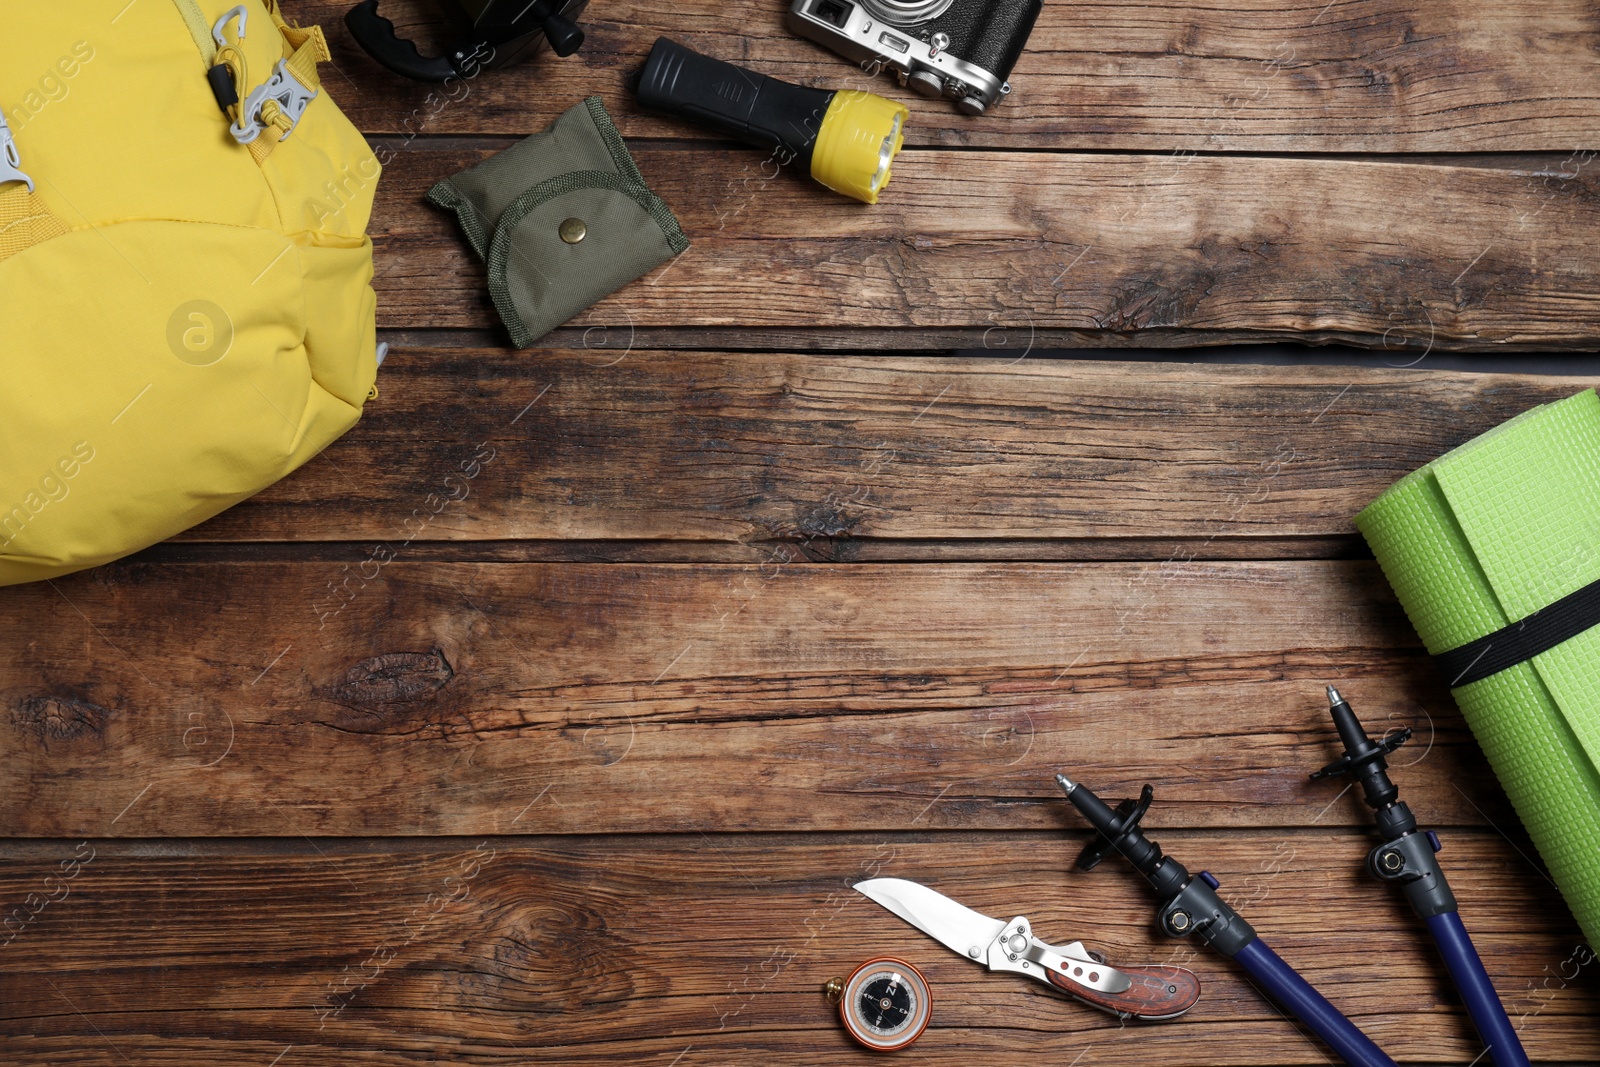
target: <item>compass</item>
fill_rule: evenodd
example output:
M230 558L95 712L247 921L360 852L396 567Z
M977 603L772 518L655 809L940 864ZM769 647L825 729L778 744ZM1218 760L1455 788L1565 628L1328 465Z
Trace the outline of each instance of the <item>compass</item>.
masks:
M843 1026L855 1040L867 1048L876 1051L892 1051L909 1045L919 1037L928 1024L931 1010L931 998L926 980L914 966L897 958L884 957L870 960L860 965L845 979L834 978L825 985L824 991L838 1006Z

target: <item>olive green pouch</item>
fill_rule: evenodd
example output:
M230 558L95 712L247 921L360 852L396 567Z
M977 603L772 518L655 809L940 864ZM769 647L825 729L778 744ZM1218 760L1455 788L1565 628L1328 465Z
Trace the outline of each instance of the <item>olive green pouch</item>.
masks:
M597 95L567 110L548 127L474 167L434 184L426 199L454 211L473 249L487 262L490 296L516 347L525 349L554 327L686 249L689 243L672 212L646 185Z

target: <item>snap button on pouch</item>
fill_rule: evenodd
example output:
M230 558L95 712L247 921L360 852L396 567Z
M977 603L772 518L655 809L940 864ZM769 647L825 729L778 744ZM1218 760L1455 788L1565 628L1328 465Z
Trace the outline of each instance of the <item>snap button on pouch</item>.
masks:
M562 240L569 244L577 244L585 239L587 232L587 227L583 220L575 217L569 217L560 224L558 232Z

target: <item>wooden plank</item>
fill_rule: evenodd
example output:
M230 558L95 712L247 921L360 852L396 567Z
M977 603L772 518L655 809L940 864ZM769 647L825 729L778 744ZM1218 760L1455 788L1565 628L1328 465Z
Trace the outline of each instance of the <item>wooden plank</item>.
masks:
M492 554L516 560L558 541L597 541L586 558L765 560L785 540L817 559L938 558L939 553L1007 558L1241 556L1255 540L1292 552L1283 538L1355 538L1350 516L1403 474L1535 404L1557 399L1589 386L1585 379L1316 367L1215 367L1002 359L927 359L622 351L612 352L395 351L381 374L381 396L347 437L298 473L182 537L189 541L351 540L339 562L358 562L377 541L412 560L436 541L505 541Z
M1149 894L1128 869L1068 873L1083 832L1059 834L857 834L844 837L732 835L619 839L468 838L405 849L388 842L269 842L239 846L56 841L0 862L0 899L10 911L41 891L56 894L0 953L0 1024L11 1063L152 1064L401 1064L430 1060L495 1064L703 1063L864 1064L877 1061L847 1042L819 986L874 954L900 955L924 969L934 992L934 1023L912 1053L928 1065L1059 1063L1204 1065L1324 1063L1322 1050L1278 1014L1221 958L1153 935ZM1360 872L1369 836L1356 830L1251 833L1168 832L1162 843L1194 867L1207 866L1271 944L1403 1063L1467 1063L1481 1050L1424 932L1397 895ZM1554 890L1493 832L1449 833L1445 854L1464 917L1533 1059L1588 1063L1600 1056L1597 969ZM1187 1017L1131 1028L1018 977L986 974L849 890L852 881L878 874L915 878L996 917L1026 914L1048 940L1082 939L1122 963L1173 961L1197 971L1203 998ZM63 883L59 862L93 856Z
M1256 157L1088 155L921 151L902 154L885 200L871 207L850 202L797 175L762 176L760 153L678 147L641 148L637 162L694 242L686 253L571 320L574 328L720 327L913 327L990 330L999 347L1025 349L1031 331L1070 329L1123 335L1149 329L1331 332L1424 355L1437 347L1600 346L1600 269L1587 240L1600 226L1600 179L1586 171L1564 180L1522 169ZM394 156L379 187L374 233L380 326L486 328L495 324L482 271L449 217L421 199L433 182L483 160L509 141L472 149L421 139Z
M1228 560L1371 559L1371 554L1359 537L1215 537L1172 539L1126 538L1050 539L980 539L937 541L810 536L730 542L618 541L435 541L415 540L404 547L404 559L414 563L710 563L760 564L787 550L800 562L831 563L878 562L1142 562L1175 559ZM361 542L241 542L173 540L125 558L132 564L275 562L309 562L357 565L372 549Z
M1148 328L1136 333L1036 327L1030 334L1032 347L1018 341L1015 332L975 327L902 327L892 331L844 327L635 327L601 330L580 326L558 328L538 339L538 349L584 349L592 351L695 350L766 353L798 351L836 353L988 353L1015 358L1024 350L1054 355L1054 350L1073 350L1072 358L1133 358L1152 350L1168 353L1175 349L1214 348L1220 346L1292 344L1301 347L1364 346L1397 353L1385 361L1396 367L1416 366L1421 356L1437 366L1441 355L1462 349L1448 340L1438 340L1430 351L1422 341L1393 334L1390 344L1373 345L1371 335L1344 334L1329 330L1219 330ZM501 327L380 329L379 337L397 348L450 349L505 346L506 340ZM1493 348L1494 355L1549 352L1546 345L1503 342Z
M863 88L903 100L912 108L910 143L964 146L1161 150L1404 152L1483 150L1569 150L1591 145L1600 107L1600 40L1591 6L1579 0L1499 3L1491 10L1459 0L1416 5L1390 0L1285 5L1266 0L1244 0L1221 7L1189 2L1047 4L1014 76L1012 96L978 120L899 89L889 77L870 78L835 55L791 35L783 26L784 3L730 5L709 0L673 5L607 0L585 14L588 42L579 56L484 75L463 86L419 87L389 75L359 51L340 23L346 4L327 2L293 4L295 15L327 26L340 78L328 79L335 98L362 130L383 133L529 133L580 97L599 93L627 136L703 137L685 124L640 115L628 83L659 34L777 77L819 86ZM429 7L405 0L383 0L402 26L432 38L418 16Z
M1355 799L1305 777L1334 752L1322 685L1336 680L1375 729L1411 722L1420 733L1401 774L1410 801L1437 824L1507 822L1504 798L1373 563L1245 563L808 565L778 554L762 565L384 564L127 565L9 590L0 643L13 651L0 684L8 740L0 769L0 825L25 836L456 834L909 828L1057 829L1067 816L1050 774L1067 767L1112 797L1161 783L1160 826L1328 825L1367 821Z

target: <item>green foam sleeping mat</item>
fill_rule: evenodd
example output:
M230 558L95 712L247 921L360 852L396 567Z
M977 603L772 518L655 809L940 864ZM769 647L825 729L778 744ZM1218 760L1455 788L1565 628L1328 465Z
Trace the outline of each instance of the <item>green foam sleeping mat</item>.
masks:
M1600 397L1591 390L1529 410L1408 475L1363 510L1355 519L1426 647L1437 658L1464 716L1591 944L1600 945L1600 628L1581 626L1593 613L1600 574ZM1544 608L1543 621L1566 614L1538 640L1524 640L1541 620L1527 618ZM1495 660L1514 660L1574 630L1582 630L1524 660L1498 670Z

